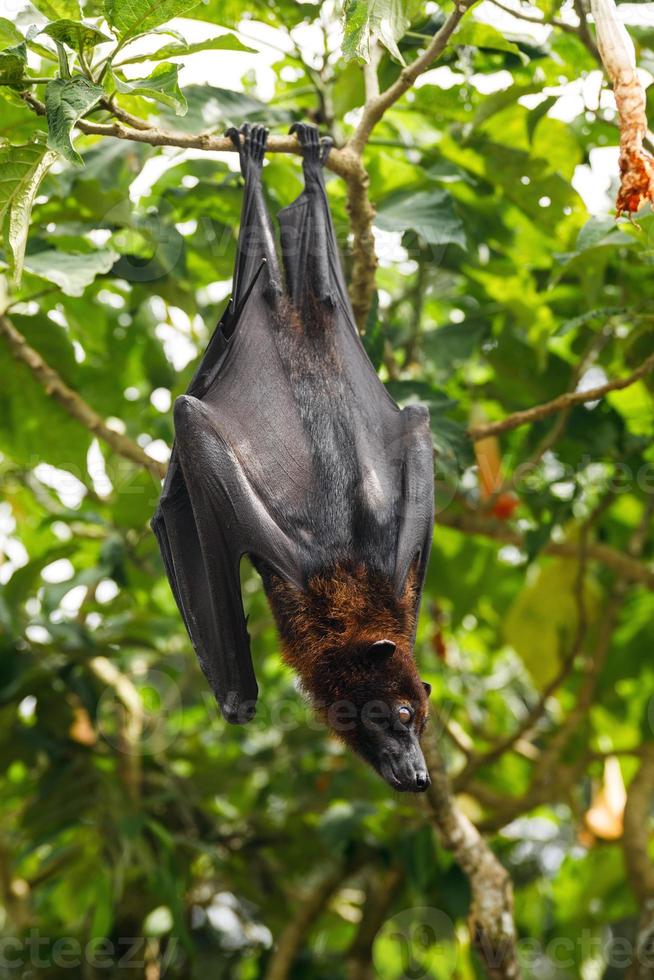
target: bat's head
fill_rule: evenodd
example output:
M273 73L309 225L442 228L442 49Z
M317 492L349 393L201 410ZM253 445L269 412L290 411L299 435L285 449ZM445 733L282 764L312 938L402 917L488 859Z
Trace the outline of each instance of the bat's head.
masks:
M342 661L345 671L340 670L339 697L335 698L321 711L333 732L370 764L393 789L404 792L423 792L429 787L430 780L420 741L427 719L430 686L420 680L412 656L404 644L383 637L362 649L354 649L345 654Z
M313 579L302 592L277 580L263 580L282 635L285 658L300 676L303 689L335 735L369 763L392 788L401 791L423 792L429 786L429 775L419 741L427 719L429 686L420 680L412 653L416 593L410 579L404 595L398 598L390 582L361 568L341 569L329 577Z

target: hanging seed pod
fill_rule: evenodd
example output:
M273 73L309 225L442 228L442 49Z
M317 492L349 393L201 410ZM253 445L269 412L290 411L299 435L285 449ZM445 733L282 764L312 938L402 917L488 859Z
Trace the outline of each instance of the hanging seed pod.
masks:
M595 21L598 47L606 71L612 83L620 122L620 167L621 183L616 202L617 213L634 213L647 201L654 203L654 157L644 149L643 142L647 132L646 101L645 92L636 70L636 61L634 45L624 26L618 19L614 0L590 0L590 8Z

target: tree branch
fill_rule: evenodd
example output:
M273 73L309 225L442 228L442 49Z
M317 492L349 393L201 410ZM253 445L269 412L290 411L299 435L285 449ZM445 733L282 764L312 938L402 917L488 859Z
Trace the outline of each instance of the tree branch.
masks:
M456 0L455 9L431 41L424 52L409 66L403 69L396 81L380 94L377 70L377 52L373 49L371 63L363 68L366 98L359 124L341 152L347 167L343 175L347 183L347 206L353 235L352 268L350 295L358 330L363 331L372 303L375 286L377 264L372 227L376 211L369 197L369 177L362 161L362 155L371 133L386 111L406 93L420 75L440 56L463 16L476 0Z
M151 473L155 479L162 479L166 471L166 465L149 457L138 444L126 436L111 429L103 419L72 389L63 380L58 373L47 364L36 350L29 345L23 336L6 316L0 315L0 334L4 336L15 359L25 364L44 388L45 392L59 403L65 411L95 435L102 440L115 452Z
M376 212L368 197L369 178L360 157L347 145L341 149L332 149L326 163L327 168L345 180L347 191L347 205L353 237L352 266L350 292L356 324L362 331L371 305L377 264L372 226ZM84 134L116 138L156 146L169 146L185 149L197 149L207 151L236 152L233 143L226 137L206 133L193 135L153 127L107 101L104 106L115 115L117 121L110 123L99 123L81 120L76 123L77 129ZM267 143L267 152L301 155L301 148L295 136L269 136ZM22 92L22 98L38 115L45 115L45 105L29 92Z
M345 178L347 191L347 209L353 236L351 280L349 292L356 324L360 332L364 330L375 288L376 271L378 264L372 227L375 218L376 210L369 197L369 176L359 156L355 154L347 147L341 152L347 155L350 167L349 176Z
M548 433L542 438L534 451L528 459L518 465L512 475L501 484L497 489L484 503L484 510L489 513L495 502L501 494L510 493L516 490L519 481L523 476L532 473L545 454L555 446L566 430L572 407L568 407L561 412ZM587 348L571 373L570 387L576 390L580 379L608 342L614 335L611 328L605 326L598 334L594 335Z
M579 25L570 24L554 17L547 19L526 12L521 9L515 9L498 0L491 0L494 6L517 19L530 23L559 29L567 33L577 35L594 58L599 61L599 52L588 29L583 8L580 11L581 4L576 0L574 4L579 20Z
M523 549L525 545L523 536L502 522L478 516L473 513L451 513L447 511L440 511L436 517L436 524L469 534L484 536ZM612 547L599 543L588 543L586 552L589 560L597 561L613 570L627 581L640 583L654 592L654 571L634 558ZM542 554L573 558L578 556L578 546L573 542L549 541L542 550Z
M611 392L621 390L635 383L654 370L654 354L652 354L630 375L589 389L564 393L551 401L512 414L501 420L472 427L467 431L473 442L538 421L553 414L577 405L599 400Z
M403 69L398 79L380 94L377 72L378 53L374 50L370 65L365 65L366 100L358 127L342 149L332 149L325 165L345 180L347 187L347 206L353 238L350 294L356 325L362 332L372 303L377 265L372 227L376 211L368 195L369 178L361 157L371 132L387 110L400 98L443 51L463 16L476 0L456 0L455 8L423 53L409 66ZM110 136L156 146L172 146L214 151L233 152L235 148L228 138L206 134L192 135L167 131L154 127L123 110L112 101L105 101L102 106L112 113L118 121L111 123L97 123L81 120L75 124L81 132L88 135ZM294 136L280 137L270 136L267 143L268 152L301 153L299 144ZM45 115L45 106L30 91L22 92L22 98L38 114Z
M387 110L405 94L421 74L425 72L442 53L464 15L477 0L457 0L454 10L434 36L424 52L408 66L402 70L397 80L382 93L366 101L361 119L347 146L360 157L372 131Z
M118 454L150 472L157 479L164 479L167 465L148 456L138 444L128 437L111 429L101 417L72 389L62 379L29 344L7 317L0 315L0 334L5 337L14 357L26 365L45 389L46 393L57 400L68 413ZM441 511L437 516L437 523L465 533L482 535L520 548L524 547L524 539L520 533L509 528L506 524L472 514L457 514ZM627 581L639 582L654 592L654 572L634 558L608 546L600 544L588 544L587 558L598 561L614 570ZM550 541L543 549L544 554L574 557L577 553L575 543Z
M510 877L475 827L459 809L454 798L451 785L432 729L422 742L431 777L431 785L427 793L434 823L438 829L443 845L450 851L469 880L472 894L469 916L469 925L472 941L484 964L490 980L516 980L521 974L517 958L515 927L513 917L513 897Z
M123 119L131 119L130 124L119 121L111 123L97 123L84 119L76 122L76 128L86 135L106 136L155 146L171 146L183 149L198 149L208 151L235 152L234 146L229 138L205 133L195 135L170 131L151 126L122 110L117 114ZM346 179L351 178L356 170L350 155L345 150L334 149L330 152L326 167ZM269 136L266 151L276 153L301 154L301 149L295 136ZM21 97L38 115L45 115L45 105L29 92L22 92Z

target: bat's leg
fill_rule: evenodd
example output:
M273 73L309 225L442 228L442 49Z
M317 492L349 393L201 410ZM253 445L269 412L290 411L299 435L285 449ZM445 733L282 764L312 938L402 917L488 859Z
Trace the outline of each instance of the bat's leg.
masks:
M295 134L302 149L305 189L298 199L279 213L287 288L296 306L303 311L307 310L312 300L317 300L329 307L333 307L339 299L349 308L349 303L323 178L323 168L331 147L331 140L320 138L315 127L302 123L295 123L289 131Z
M273 228L265 202L261 182L261 173L266 147L268 132L264 126L244 124L240 129L230 128L226 134L233 142L239 153L241 169L245 182L232 300L232 311L236 311L258 275L263 277L266 295L272 302L281 292L281 274L276 252ZM265 268L261 268L262 260L265 260Z
M232 295L229 305L210 340L188 389L188 393L202 399L213 382L230 339L235 329L248 297L255 287L261 290L267 301L273 305L281 293L281 274L275 247L273 230L262 192L261 173L267 139L267 130L262 126L250 126L246 124L239 130L232 128L227 133L238 150L241 168L245 183Z

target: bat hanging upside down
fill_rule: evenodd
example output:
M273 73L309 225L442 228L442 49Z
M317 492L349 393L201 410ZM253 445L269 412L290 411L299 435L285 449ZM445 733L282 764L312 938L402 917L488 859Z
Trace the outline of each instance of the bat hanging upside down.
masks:
M174 404L175 443L161 498L153 523L171 585L201 666L227 721L243 724L254 716L257 690L241 597L239 563L247 554L260 574L280 632L284 658L295 670L310 701L335 732L397 790L424 791L430 782L419 740L426 721L429 686L420 680L413 657L416 622L433 530L433 455L427 410L420 406L399 409L380 382L356 333L321 173L331 145L306 124L292 126L303 150L304 192L279 214L284 272L278 263L272 226L264 201L260 178L268 131L248 125L228 133L239 152L245 187L232 299L211 340L187 392Z

